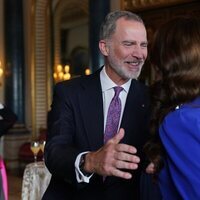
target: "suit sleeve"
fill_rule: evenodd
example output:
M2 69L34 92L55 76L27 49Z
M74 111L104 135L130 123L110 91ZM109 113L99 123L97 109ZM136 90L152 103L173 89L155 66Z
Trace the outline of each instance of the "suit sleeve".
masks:
M73 111L71 103L70 96L65 89L66 89L62 84L58 84L55 88L53 100L51 110L48 114L48 130L47 141L45 149L45 162L49 170L53 176L71 183L76 183L75 170L74 164L77 156L80 152L75 148L74 140L75 134L75 123Z
M200 109L194 109L194 108L188 112L187 110L178 110L174 112L167 117L165 119L160 129L160 135L161 139L166 151L167 157L166 161L171 175L172 180L178 192L183 199L200 199L200 138Z

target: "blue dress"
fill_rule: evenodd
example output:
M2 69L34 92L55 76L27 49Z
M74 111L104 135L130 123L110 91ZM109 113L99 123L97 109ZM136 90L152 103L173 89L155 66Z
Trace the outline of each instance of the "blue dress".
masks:
M164 157L164 167L161 171L159 175L159 186L164 200L200 200L200 98L196 98L193 102L186 104L182 105L174 111L169 113L164 119L160 127L159 131L160 137L166 151L166 157Z

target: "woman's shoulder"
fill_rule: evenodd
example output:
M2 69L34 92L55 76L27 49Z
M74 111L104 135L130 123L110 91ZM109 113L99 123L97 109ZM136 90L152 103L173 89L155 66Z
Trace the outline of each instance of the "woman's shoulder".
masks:
M188 132L189 130L194 133L196 133L196 131L194 132L190 130L199 130L200 133L200 100L198 101L196 101L185 104L178 106L171 112L167 114L163 121L162 125L161 125L164 130L169 130L167 131L170 135L170 133L174 134L172 133L176 130L180 132ZM198 103L199 101L199 105Z
M169 119L167 118L174 120L181 120L189 118L191 119L192 118L196 118L200 119L200 97L196 98L194 100L184 104L178 105L175 107L174 111L171 112L164 118Z

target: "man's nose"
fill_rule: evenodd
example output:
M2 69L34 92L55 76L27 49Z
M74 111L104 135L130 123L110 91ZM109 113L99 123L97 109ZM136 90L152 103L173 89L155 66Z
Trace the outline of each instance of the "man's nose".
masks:
M144 57L145 53L143 49L141 49L143 48L138 45L137 45L133 47L132 54L133 57L136 57L141 59L145 57L145 55Z

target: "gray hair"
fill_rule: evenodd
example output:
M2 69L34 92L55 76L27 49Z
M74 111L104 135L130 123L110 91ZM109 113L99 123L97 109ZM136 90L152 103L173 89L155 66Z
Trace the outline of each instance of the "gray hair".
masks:
M105 39L109 39L114 32L115 32L116 26L116 22L119 18L123 18L127 20L131 20L139 22L143 24L144 24L143 20L137 15L129 11L122 11L118 10L120 11L115 11L111 12L106 16L105 20L102 24L100 30L100 40Z

